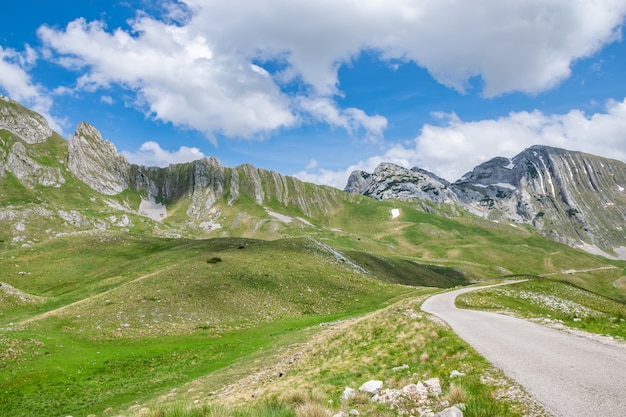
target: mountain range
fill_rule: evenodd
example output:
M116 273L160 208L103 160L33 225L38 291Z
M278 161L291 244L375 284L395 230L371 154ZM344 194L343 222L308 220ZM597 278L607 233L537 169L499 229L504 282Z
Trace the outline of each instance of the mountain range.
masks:
M295 178L246 164L233 168L225 167L214 157L162 168L130 164L91 124L81 122L67 141L51 130L43 117L4 96L0 102L0 176L4 184L1 192L0 221L7 224L0 236L5 245L28 245L51 236L88 230L149 229L157 235L179 237L237 236L279 237L283 228L300 230L321 222L328 228L337 227L357 193L379 200L402 200L415 203L415 209L441 213L451 216L474 215L498 222L532 226L541 234L559 242L609 257L626 258L626 234L623 230L626 219L626 166L623 162L583 153L544 146L532 146L513 158L498 157L481 164L453 184L419 167L409 169L388 163L380 164L372 174L357 170L351 174L344 191L303 182Z
M373 173L355 171L350 175L345 191L369 196L378 199L424 200L452 205L471 213L494 221L532 225L542 234L555 240L594 253L621 258L626 258L626 233L623 228L626 223L626 163L619 161L579 152L537 145L524 150L513 158L497 157L481 164L453 183L417 167L409 169L388 163L380 164Z

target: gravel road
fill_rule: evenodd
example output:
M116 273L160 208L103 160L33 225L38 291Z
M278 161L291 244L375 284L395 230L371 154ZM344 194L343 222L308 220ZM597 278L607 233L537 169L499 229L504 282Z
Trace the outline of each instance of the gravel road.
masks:
M453 303L458 295L480 288L476 287L457 290L433 296L423 303L422 310L443 319L457 334L471 345L485 358L525 388L546 411L557 417L626 417L626 346L616 346L549 328L524 320L489 312L458 309Z

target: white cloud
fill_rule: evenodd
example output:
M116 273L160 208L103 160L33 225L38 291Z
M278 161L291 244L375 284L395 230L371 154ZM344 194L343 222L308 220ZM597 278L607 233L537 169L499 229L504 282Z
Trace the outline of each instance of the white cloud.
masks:
M205 28L203 32L216 43L219 52L237 50L248 54L271 58L280 54L290 64L289 73L301 77L320 94L329 95L338 91L337 69L365 49L380 51L382 58L396 58L425 67L439 82L461 90L466 88L471 77L478 76L484 79L484 94L490 96L512 91L535 93L553 87L569 75L571 63L577 59L591 55L607 43L618 39L626 8L625 0L551 0L528 0L521 2L514 0L477 0L465 1L437 0L416 2L411 0L327 0L217 1L187 0L196 13L189 25Z
M454 181L477 165L496 156L512 157L525 148L537 144L545 145L580 151L626 161L626 99L621 102L610 101L607 105L605 111L588 115L579 110L572 110L566 114L546 115L538 111L528 112L514 112L502 118L472 122L464 122L454 115L450 115L443 126L424 125L420 135L415 139L416 147L406 151L411 153L413 163L436 173L444 178Z
M343 189L351 172L356 169L372 172L380 162L391 162L408 168L416 166L430 171L441 177L453 182L479 164L497 156L513 157L524 149L533 145L545 145L580 151L615 159L626 161L626 98L623 102L609 101L604 111L588 115L576 109L564 114L546 115L539 111L527 112L515 112L501 118L469 122L462 121L454 114L440 115L443 126L424 125L420 134L415 138L414 147L410 147L396 144L382 154L357 163L344 170L331 171L320 168L316 171L306 168L294 175L305 181L329 185Z
M399 145L392 145L384 154L371 157L340 170L331 170L308 165L302 170L294 174L295 177L303 181L332 186L336 188L342 189L346 186L349 175L355 170L359 170L371 173L380 163L389 162L409 168L413 166L415 152L410 151Z
M50 113L53 103L52 99L43 86L34 82L28 71L32 65L34 65L37 59L37 54L30 46L26 45L24 52L19 52L13 49L0 47L0 89L4 90L9 97L34 110L46 118L51 128L58 132L63 133L63 129L67 124L65 120L53 117Z
M198 148L182 146L176 151L170 151L162 149L158 143L152 141L148 141L141 145L140 149L133 151L123 151L122 154L126 157L129 162L139 165L150 166L166 167L171 164L175 164L184 163L204 158L205 156Z
M106 104L112 105L114 102L113 98L111 96L107 95L103 95L102 97L101 95L100 101Z
M307 165L306 164L305 170L310 170L315 168L318 166L318 162L317 160L312 158Z
M150 114L159 119L202 131L209 136L217 132L230 136L240 136L247 137L293 124L295 119L290 110L288 97L283 96L272 80L254 70L244 58L235 54L225 54L214 56L210 42L203 36L185 27L171 25L143 16L133 22L133 34L118 29L109 34L100 22L88 22L78 19L70 23L63 32L44 26L39 29L39 37L60 55L58 62L67 68L85 71L78 81L78 87L90 91L116 83L137 93L137 103L145 103Z
M61 31L44 26L39 29L40 37L59 64L80 72L76 87L90 92L116 83L136 93L136 102L155 118L202 131L209 137L216 133L241 137L262 135L312 119L375 139L380 137L388 121L381 115L368 115L358 108L340 108L334 97L341 93L337 70L365 50L378 52L380 59L425 67L439 82L463 92L474 76L482 78L482 95L492 96L515 91L536 93L552 88L570 75L570 67L574 61L591 55L620 36L620 25L626 12L626 0L528 0L521 2L517 0L430 0L418 2L411 0L183 0L184 6L168 3L167 21L160 21L141 12L131 24L131 30L107 30L102 23L76 19ZM280 72L271 75L263 65L267 61L282 63ZM298 93L286 89L283 84L291 80L302 83Z
M297 98L297 108L302 110L314 119L325 123L331 126L343 128L350 134L355 134L363 130L368 138L374 140L383 136L383 131L387 124L387 119L379 115L369 116L363 111L353 107L342 109L332 100L324 97L310 98L301 96Z

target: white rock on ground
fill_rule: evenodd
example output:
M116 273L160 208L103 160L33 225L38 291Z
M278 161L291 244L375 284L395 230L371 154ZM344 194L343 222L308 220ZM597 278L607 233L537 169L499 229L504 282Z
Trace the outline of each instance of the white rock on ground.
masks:
M434 396L438 396L442 393L442 389L440 383L439 378L432 378L427 380L426 381L425 379L424 384L430 393L430 394Z
M362 385L359 389L360 392L365 392L370 394L373 395L377 394L379 391L383 386L383 382L378 380L370 380Z
M341 398L343 400L348 400L354 397L356 394L355 390L351 388L347 387L346 387L343 392Z

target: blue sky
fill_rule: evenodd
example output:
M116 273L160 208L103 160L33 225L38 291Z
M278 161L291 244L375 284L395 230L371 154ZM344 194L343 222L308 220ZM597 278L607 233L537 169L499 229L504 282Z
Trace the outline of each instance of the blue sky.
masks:
M90 122L133 163L160 166L213 155L228 167L246 163L321 184L342 188L353 169L371 171L382 161L422 167L453 182L476 165L495 156L511 157L530 145L545 144L626 160L626 46L622 39L626 0L318 0L212 0L156 1L36 0L6 4L0 17L0 92L46 115L52 127L67 138L81 120Z

